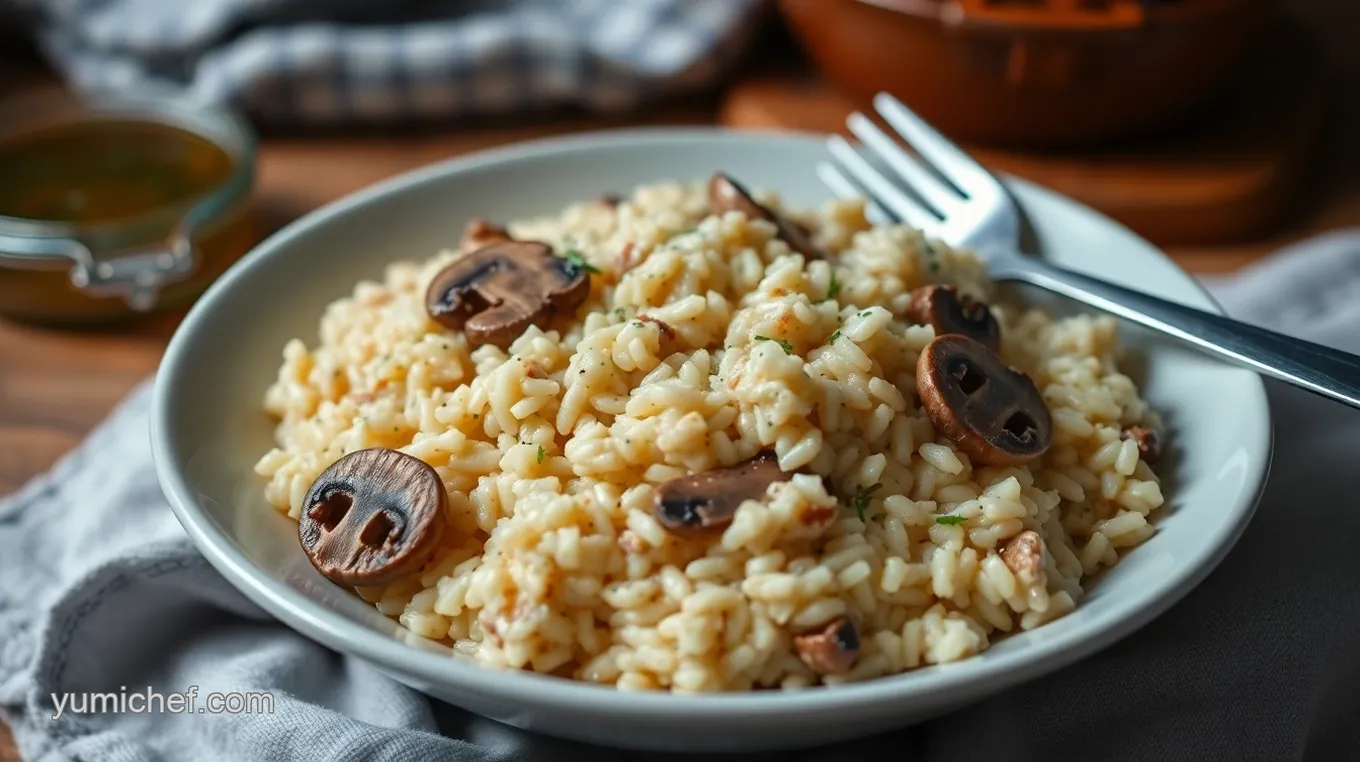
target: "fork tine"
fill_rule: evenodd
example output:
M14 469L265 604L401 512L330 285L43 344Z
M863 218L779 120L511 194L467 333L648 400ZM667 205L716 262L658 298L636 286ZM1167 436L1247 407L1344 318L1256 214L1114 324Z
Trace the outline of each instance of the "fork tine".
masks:
M994 193L1000 190L999 182L981 166L894 97L886 92L879 92L874 99L874 106L880 115L911 144L913 148L962 191L972 197Z
M848 199L868 196L863 189L847 178L832 164L828 162L819 162L815 168L819 177L832 191L838 197ZM866 216L881 223L897 223L903 220L885 210L869 196L866 204Z
M962 201L957 192L940 181L918 161L912 157L883 132L869 118L858 112L854 112L847 118L846 123L850 130L872 151L905 179L909 187L916 192L943 217L947 217Z
M866 161L849 143L839 136L832 136L828 141L828 149L856 181L868 191L868 195L907 224L928 231L938 230L941 220L924 207L904 194Z

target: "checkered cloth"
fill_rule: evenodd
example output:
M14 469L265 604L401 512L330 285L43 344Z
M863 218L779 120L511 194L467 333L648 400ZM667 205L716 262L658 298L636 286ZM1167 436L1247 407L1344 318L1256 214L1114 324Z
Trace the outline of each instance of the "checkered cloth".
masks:
M75 86L88 92L173 87L196 101L233 104L260 121L307 124L408 121L508 114L555 106L573 106L600 112L630 111L661 97L704 88L721 76L751 38L765 0L239 0L0 0L27 15L43 50Z

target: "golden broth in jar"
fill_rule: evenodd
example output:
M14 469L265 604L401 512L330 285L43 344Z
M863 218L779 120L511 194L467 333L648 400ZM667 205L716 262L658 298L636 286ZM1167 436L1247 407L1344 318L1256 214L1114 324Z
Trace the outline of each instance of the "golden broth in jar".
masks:
M198 294L254 243L247 205L254 158L254 139L235 117L206 111L158 111L154 103L57 113L0 133L0 312L11 317L47 322L98 322L186 302ZM172 252L179 236L192 255L176 269L157 271L157 252ZM154 285L151 299L128 298L139 278ZM75 274L82 257L87 264L82 274Z
M164 208L188 204L227 181L235 163L225 150L202 137L173 126L144 122L112 121L68 124L23 135L0 146L0 215L28 219L94 224L126 220Z

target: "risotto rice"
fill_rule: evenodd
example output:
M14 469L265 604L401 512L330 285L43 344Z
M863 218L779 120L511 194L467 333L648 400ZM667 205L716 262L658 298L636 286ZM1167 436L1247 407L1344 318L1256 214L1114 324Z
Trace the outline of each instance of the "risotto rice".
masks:
M425 288L460 251L389 266L382 282L364 282L325 309L316 345L291 340L263 407L278 420L277 445L258 462L268 502L297 519L311 482L342 455L374 446L396 449L429 463L447 488L447 527L434 558L420 572L391 585L356 592L418 635L449 643L455 651L486 665L530 670L636 690L730 691L859 681L976 655L999 637L1060 618L1081 602L1084 582L1155 532L1147 517L1163 503L1159 482L1125 428L1158 422L1118 363L1114 319L1084 315L1062 319L995 301L982 262L903 226L870 226L860 202L834 201L817 211L787 211L830 257L807 260L776 236L776 225L734 212L710 216L702 184L642 187L621 203L575 203L556 216L510 222L509 233L581 257L593 272L589 298L578 309L527 328L505 351L491 344L470 349L466 336L436 324L425 312ZM1002 328L1001 358L1031 376L1052 414L1052 446L1023 467L977 465L936 432L916 396L915 361L935 331L906 319L909 290L926 283L950 283L990 304ZM740 463L770 449L791 478L739 507L729 527L712 537L678 537L652 515L652 490L668 479ZM858 632L859 655L847 672L822 675L799 656L794 640L844 616ZM775 195L757 194L770 209L784 209Z

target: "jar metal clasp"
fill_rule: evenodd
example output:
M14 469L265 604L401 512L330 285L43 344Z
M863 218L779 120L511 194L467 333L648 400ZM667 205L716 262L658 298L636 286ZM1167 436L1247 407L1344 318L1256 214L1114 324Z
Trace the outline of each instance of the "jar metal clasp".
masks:
M56 259L66 259L72 263L69 276L72 286L83 293L97 297L121 297L133 311L146 312L153 308L162 289L190 276L198 267L198 256L193 241L193 227L186 221L164 243L109 258L97 258L86 244L74 238L64 237L27 237L0 235L0 259L40 266L49 265Z

